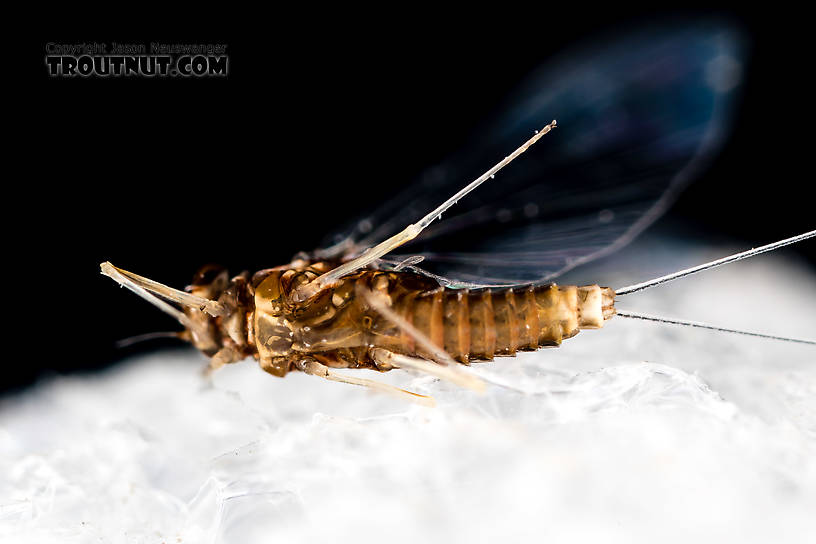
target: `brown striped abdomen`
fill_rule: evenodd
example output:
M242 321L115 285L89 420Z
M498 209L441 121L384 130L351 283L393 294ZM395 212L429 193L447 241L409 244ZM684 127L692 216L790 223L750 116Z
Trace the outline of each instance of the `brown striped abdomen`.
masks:
M495 356L512 356L518 351L531 351L543 346L558 346L564 338L572 337L584 328L600 328L614 313L614 291L597 285L581 286L558 286L551 284L499 289L437 289L429 292L413 293L395 301L395 310L456 360L463 362L476 359L491 360ZM407 334L402 335L403 350L410 354L426 355Z

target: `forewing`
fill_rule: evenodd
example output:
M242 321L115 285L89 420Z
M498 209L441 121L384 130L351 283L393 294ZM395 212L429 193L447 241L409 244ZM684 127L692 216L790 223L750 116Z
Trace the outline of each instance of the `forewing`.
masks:
M559 127L492 179L470 194L414 240L380 261L382 267L398 266L406 258L424 259L411 267L442 278L449 285L493 285L550 280L570 269L621 248L661 215L687 183L691 181L718 149L728 131L729 116L741 79L743 48L738 31L721 23L653 28L581 51L569 53L532 74L494 118L484 124L458 154L427 171L420 181L331 239L327 248L314 252L315 257L339 257L347 259L413 223L505 156L555 117Z

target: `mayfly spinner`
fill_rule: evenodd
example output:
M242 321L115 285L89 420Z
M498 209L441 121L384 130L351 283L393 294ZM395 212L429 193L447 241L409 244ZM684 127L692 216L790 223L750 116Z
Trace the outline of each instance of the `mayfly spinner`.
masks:
M617 297L816 236L814 231L618 290L598 285L556 285L552 280L582 264L606 256L629 242L661 215L722 141L733 96L740 84L741 51L739 36L722 25L699 25L692 28L660 29L605 46L601 53L572 56L533 77L512 100L509 109L498 116L501 121L479 133L491 136L431 171L423 182L329 241L326 248L298 256L287 265L230 277L224 269L204 267L185 293L103 262L102 272L175 318L186 329L178 335L210 357L210 370L254 356L264 370L278 377L297 370L331 380L367 386L430 403L428 398L374 381L334 371L338 368L411 369L475 389L485 387L482 381L464 369L467 363L560 344L583 329L598 329L614 315L701 327L812 344L816 342L771 336L624 311L615 307ZM561 112L559 134L491 182L496 174L557 126L554 120L527 139L533 123L547 112ZM524 143L461 190L453 189L463 171L485 171L484 160L499 156L526 139ZM453 205L476 189L466 207ZM410 246L417 251L397 256L395 249ZM457 232L468 232L467 239L452 237Z

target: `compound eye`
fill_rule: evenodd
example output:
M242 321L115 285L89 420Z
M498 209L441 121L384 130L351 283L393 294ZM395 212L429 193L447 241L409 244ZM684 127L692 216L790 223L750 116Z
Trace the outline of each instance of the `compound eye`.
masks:
M195 275L192 282L192 286L207 286L212 284L218 277L222 273L226 272L226 268L213 264L208 264L199 269Z
M195 275L192 284L189 289L193 294L209 299L214 300L226 289L229 283L228 273L226 269L217 265L204 265Z

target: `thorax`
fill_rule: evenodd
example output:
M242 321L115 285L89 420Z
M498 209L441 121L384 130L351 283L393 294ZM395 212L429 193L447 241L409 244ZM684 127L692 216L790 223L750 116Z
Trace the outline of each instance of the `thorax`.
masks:
M254 331L256 343L260 357L282 357L298 353L312 353L370 347L382 344L399 337L399 331L368 306L359 294L359 288L386 294L389 304L408 297L414 297L443 288L433 279L406 272L364 270L342 279L335 287L322 291L307 301L294 302L291 294L299 285L312 280L333 267L330 263L315 263L298 268L272 269L258 273L253 280L255 291Z

